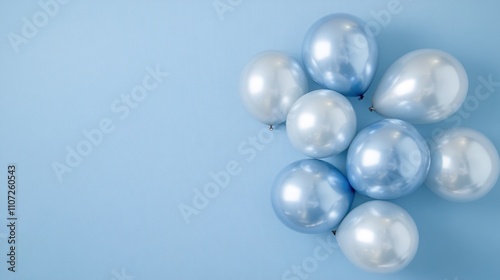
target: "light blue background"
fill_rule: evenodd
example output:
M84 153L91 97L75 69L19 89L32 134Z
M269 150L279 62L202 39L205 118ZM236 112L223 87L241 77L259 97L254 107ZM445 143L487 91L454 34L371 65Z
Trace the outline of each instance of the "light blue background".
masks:
M211 1L92 1L74 0L61 6L57 14L15 53L7 37L10 31L20 35L24 17L30 18L41 9L36 1L2 1L0 8L0 175L0 272L0 279L106 279L191 279L281 279L287 270L313 256L319 239L326 240L330 235L306 235L289 230L277 220L270 205L270 187L275 176L285 165L304 157L292 148L283 128L273 131L274 138L252 157L237 150L251 148L249 141L263 129L243 108L238 95L238 80L241 69L254 54L267 49L282 50L299 59L303 36L313 22L331 12L349 12L375 24L378 11L387 10L388 0L372 1L228 1L236 5L219 17ZM414 261L404 270L395 275L383 276L366 273L351 265L337 248L308 275L309 279L499 279L500 188L498 184L487 196L475 202L458 204L439 199L424 186L407 198L394 200L414 217L420 231L420 247ZM372 94L382 74L395 59L412 50L429 47L445 50L456 56L466 68L470 82L469 97L481 83L480 77L500 81L500 38L498 33L500 1L418 1L400 0L401 11L379 26L380 63L374 83L363 101L351 100L357 112L359 130L382 117L368 111ZM500 148L500 88L497 84L485 100L469 99L470 104L455 120L417 126L425 138L432 139L432 132L458 125L474 128L485 134ZM9 163L18 164L18 273L8 272L6 261L6 170ZM81 131L96 128L103 118L111 119L116 128L75 168L59 182L51 166L54 161L64 163L66 145L74 148L84 137ZM212 181L209 173L224 170L229 161L236 161L242 169L208 206L186 224L178 208L181 203L192 206L193 191ZM171 74L121 121L110 105L141 83L147 68L157 66ZM325 159L342 169L346 155ZM367 199L357 196L356 205ZM319 87L310 81L312 90Z

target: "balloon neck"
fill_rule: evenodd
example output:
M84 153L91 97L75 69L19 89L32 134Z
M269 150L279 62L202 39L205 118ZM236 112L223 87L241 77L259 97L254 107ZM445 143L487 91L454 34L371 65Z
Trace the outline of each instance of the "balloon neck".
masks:
M269 125L269 130L271 131L275 130L274 129L273 125Z
M364 99L364 95L360 95L358 98L359 102L360 101Z
M373 106L370 106L369 109L370 112L373 112L375 110Z

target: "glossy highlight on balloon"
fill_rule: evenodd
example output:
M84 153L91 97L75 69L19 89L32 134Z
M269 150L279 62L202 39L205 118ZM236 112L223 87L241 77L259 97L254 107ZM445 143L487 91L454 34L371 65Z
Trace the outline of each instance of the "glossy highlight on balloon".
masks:
M256 119L260 122L270 126L279 124L285 121L289 110L297 99L307 92L307 78L300 64L294 59L282 52L276 51L266 51L257 55L248 62L241 75L240 84L240 95L244 105L248 112Z
M378 59L378 46L375 38L363 20L357 17L348 14L338 13L323 17L311 26L305 37L302 49L304 66L314 81L327 88L338 92L347 96L361 96L366 92L372 81L377 67Z
M419 241L419 236L417 227L413 219L409 213L399 206L391 202L374 200L367 202L355 208L344 218L336 232L337 240L340 248L346 257L355 265L369 272L382 273L391 273L399 271L408 265L413 259L418 249Z
M342 95L336 92L329 90L315 90L299 98L290 110L287 119L286 126L289 139L292 145L298 150L310 157L317 158L322 158L338 154L347 149L353 138L356 132L356 115L350 102Z
M487 194L495 185L498 180L500 169L500 161L498 153L493 143L485 136L481 133L475 130L467 128L457 128L444 131L435 141L436 145L435 149L432 155L431 166L425 184L435 193L439 196L445 199L456 202L466 202L476 200Z
M348 150L346 168L349 181L354 189L361 194L376 199L395 199L410 194L422 185L428 173L430 162L430 152L425 141L414 127L405 121L393 119L384 119L368 126L357 134Z
M354 191L350 186L348 181L342 173L332 165L324 161L313 159L305 159L293 163L284 168L277 176L272 189L272 202L273 208L277 216L285 225L294 230L304 233L322 233L330 231L337 226L347 213L351 206L354 196Z
M371 109L386 117L401 119L411 123L422 124L438 122L447 118L457 111L464 102L468 89L468 79L466 71L460 62L453 56L443 51L432 49L421 49L406 54L392 64L383 76L373 97Z

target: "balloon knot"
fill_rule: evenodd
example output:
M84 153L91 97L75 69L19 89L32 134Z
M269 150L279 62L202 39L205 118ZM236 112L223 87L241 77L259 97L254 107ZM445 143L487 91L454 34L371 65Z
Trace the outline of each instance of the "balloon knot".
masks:
M364 95L360 95L358 98L359 102L360 101L364 99Z
M334 230L332 231L333 235L336 235L336 230Z
M372 105L370 108L369 106L369 111L372 112L374 111L374 107Z
M271 131L275 130L274 129L273 125L269 125L269 130Z

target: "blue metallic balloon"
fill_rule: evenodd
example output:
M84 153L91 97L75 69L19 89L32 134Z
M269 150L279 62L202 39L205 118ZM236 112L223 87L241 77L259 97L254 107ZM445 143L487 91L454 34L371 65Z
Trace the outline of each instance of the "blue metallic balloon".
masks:
M364 94L372 82L377 67L378 59L378 48L376 40L369 28L364 21L352 15L339 13L330 15L322 18L312 25L308 31L305 37L302 50L303 56L303 60L306 70L315 81L323 86L347 96L359 96Z
M307 159L295 162L287 166L280 172L275 181L272 190L272 204L275 212L278 217L285 225L294 230L305 233L317 233L328 232L337 226L347 213L351 206L354 196L354 191L349 184L348 180L337 168L326 162L314 159Z
M348 150L346 168L349 181L354 189L361 194L376 199L393 199L410 194L423 184L428 172L430 164L430 151L425 141L414 127L405 121L393 119L385 119L368 126L357 134Z

